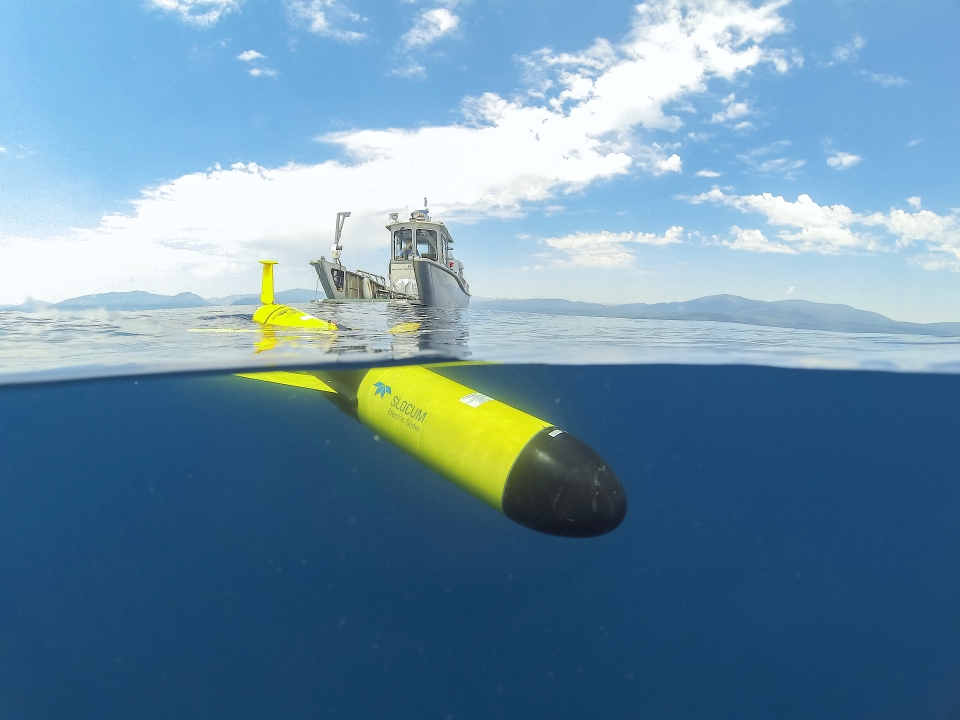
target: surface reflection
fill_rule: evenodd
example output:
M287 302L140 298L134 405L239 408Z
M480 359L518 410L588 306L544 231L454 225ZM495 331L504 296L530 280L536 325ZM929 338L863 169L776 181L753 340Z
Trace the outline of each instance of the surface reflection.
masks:
M266 328L252 321L255 305L139 311L86 311L0 312L0 384L185 371L239 371L245 369L417 361L478 360L512 363L591 364L742 364L803 367L939 372L960 372L958 338L870 333L857 334L742 325L721 322L561 316L484 309L483 304L463 310L432 309L397 302L305 303L303 311L338 324L336 332L322 332L300 328Z

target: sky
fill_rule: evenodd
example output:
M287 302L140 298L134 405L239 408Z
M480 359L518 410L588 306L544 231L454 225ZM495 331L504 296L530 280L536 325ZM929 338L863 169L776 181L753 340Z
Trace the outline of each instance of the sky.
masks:
M53 301L88 293L133 290L170 294L187 291L211 298L259 289L259 258L277 259L277 288L315 287L311 258L328 255L337 211L351 211L342 240L346 265L385 274L388 260L387 214L428 206L450 228L474 296L541 297L612 303L681 301L723 292L761 300L799 299L847 304L912 322L960 321L960 60L958 0L681 1L419 0L52 0L0 4L0 303L18 303L29 297Z

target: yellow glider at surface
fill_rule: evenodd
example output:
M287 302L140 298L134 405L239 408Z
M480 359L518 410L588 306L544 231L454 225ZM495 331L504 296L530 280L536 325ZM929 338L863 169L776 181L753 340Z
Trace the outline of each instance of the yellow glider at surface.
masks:
M596 537L615 529L625 517L627 502L623 487L615 473L595 451L574 436L546 422L449 379L420 365L359 370L246 373L240 377L319 391L344 411L431 469L516 522L543 533L571 537Z
M261 260L262 267L262 283L260 299L262 304L253 315L253 321L266 326L271 326L308 329L326 331L335 331L339 329L336 323L318 318L293 307L275 303L273 266L278 262L270 260Z

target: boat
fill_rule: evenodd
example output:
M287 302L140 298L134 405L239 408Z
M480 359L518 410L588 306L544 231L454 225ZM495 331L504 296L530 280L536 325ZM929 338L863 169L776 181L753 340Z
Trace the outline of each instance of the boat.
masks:
M334 241L331 247L331 260L327 261L325 257L310 262L317 272L319 283L323 288L327 300L338 302L357 300L391 300L390 289L384 277L361 270L348 271L341 261L342 247L340 241L345 220L351 216L351 212L339 212L336 217Z
M310 263L315 269L327 300L333 302L398 300L417 305L444 308L467 308L470 298L469 285L465 278L463 264L453 256L453 237L444 223L431 218L426 198L424 198L424 209L411 212L409 219L401 221L398 213L391 213L386 228L389 233L391 253L387 278L363 270L348 271L341 261L342 247L340 240L345 219L350 216L349 212L338 212L330 261L323 257Z

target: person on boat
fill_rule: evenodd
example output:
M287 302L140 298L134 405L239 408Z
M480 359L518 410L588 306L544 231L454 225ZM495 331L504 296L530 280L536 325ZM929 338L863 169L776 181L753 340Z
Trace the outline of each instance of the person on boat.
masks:
M408 260L412 258L413 252L413 241L411 236L406 242L403 248L402 253L402 260Z

